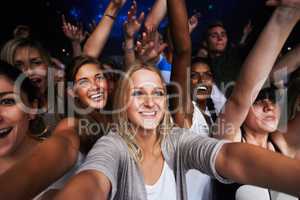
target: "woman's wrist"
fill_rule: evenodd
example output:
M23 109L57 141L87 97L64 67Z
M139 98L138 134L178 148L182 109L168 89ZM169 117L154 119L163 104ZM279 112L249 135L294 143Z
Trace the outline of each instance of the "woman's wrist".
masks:
M127 51L128 52L134 52L135 50L135 46L133 40L132 42L130 41L124 41L123 44L123 50Z
M299 21L300 17L300 9L298 8L289 7L285 6L278 6L280 7L276 8L275 13L277 21L280 24L293 23L297 23Z

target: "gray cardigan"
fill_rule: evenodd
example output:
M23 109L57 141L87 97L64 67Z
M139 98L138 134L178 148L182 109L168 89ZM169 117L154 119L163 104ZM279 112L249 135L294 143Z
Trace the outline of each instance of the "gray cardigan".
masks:
M78 171L79 172L87 170L95 170L101 172L107 176L111 183L112 189L110 195L110 199L123 200L145 200L147 199L145 186L142 174L136 162L129 153L127 145L119 135L111 132L111 133L99 139L87 156L85 161ZM217 179L222 182L227 183L228 181L218 175L215 168L215 161L218 153L225 141L221 141L211 138L205 138L193 133L187 129L173 128L169 135L167 135L161 146L163 155L165 160L174 173L176 182L177 200L187 200L186 183L185 173L190 169L197 169Z

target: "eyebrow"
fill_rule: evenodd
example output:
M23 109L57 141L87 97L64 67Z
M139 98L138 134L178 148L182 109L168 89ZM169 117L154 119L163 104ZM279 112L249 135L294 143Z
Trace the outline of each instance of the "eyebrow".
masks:
M16 94L12 91L8 91L6 92L0 92L0 97L2 97L8 94Z
M42 60L42 58L40 57L33 57L29 59L32 61L38 60Z
M78 82L84 80L88 80L88 78L84 77L82 78L77 79L79 80L75 80L75 82Z
M159 89L159 90L163 90L165 89L160 87L156 87L152 89L156 90ZM133 90L144 89L143 87L134 87Z

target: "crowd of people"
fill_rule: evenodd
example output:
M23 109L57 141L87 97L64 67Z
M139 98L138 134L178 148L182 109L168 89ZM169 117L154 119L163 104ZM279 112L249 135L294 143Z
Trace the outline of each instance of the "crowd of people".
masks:
M0 62L0 199L34 199L38 200L89 199L159 200L164 199L191 200L245 200L250 199L273 200L289 200L300 199L300 82L300 44L283 56L281 51L289 35L300 19L300 0L266 0L266 6L274 7L274 11L249 53L243 49L252 28L251 22L245 27L243 36L237 45L230 44L225 26L219 21L211 24L205 32L204 39L196 54L192 56L192 44L190 35L198 24L199 13L189 18L184 0L156 0L149 14L137 14L138 4L133 0L123 27L124 38L122 62L117 62L113 57L103 58L102 53L110 35L115 21L127 0L111 0L98 24L94 24L92 33L86 33L81 26L73 25L62 16L63 32L72 45L72 62L65 63L51 56L41 44L32 37L30 27L22 25L14 29L14 37L1 47ZM159 24L167 15L169 24L161 34L158 30Z

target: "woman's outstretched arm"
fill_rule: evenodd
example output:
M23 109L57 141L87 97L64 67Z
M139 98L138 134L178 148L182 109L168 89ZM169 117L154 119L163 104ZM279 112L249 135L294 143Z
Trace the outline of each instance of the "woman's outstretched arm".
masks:
M76 162L79 150L79 138L75 130L75 121L72 119L65 119L59 123L50 138L47 139L36 146L31 153L22 160L21 160L6 172L0 176L0 190L1 198L6 199L28 199L33 198L65 174Z
M300 161L298 160L292 159L274 152L253 145L242 143L226 143L220 150L216 160L216 170L221 176L239 183L255 185L280 191L293 195L300 196L300 191L299 187L300 181Z
M66 199L83 200L87 199L92 200L100 200L98 199L104 200L108 199L111 188L111 184L109 180L105 175L100 172L93 170L87 170L89 171L84 171L73 177L72 179L64 188L55 198L55 200L64 200Z
M234 140L238 132L240 127L244 121L252 104L267 78L272 68L281 49L293 28L299 20L300 16L300 0L285 0L277 1L269 0L266 5L274 5L278 6L261 34L254 47L246 59L241 71L240 76L236 84L232 94L226 103L222 111L218 120L218 129L214 133L214 137L223 138Z

